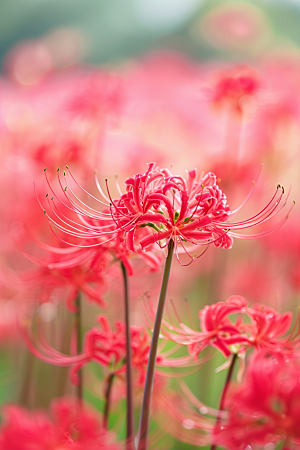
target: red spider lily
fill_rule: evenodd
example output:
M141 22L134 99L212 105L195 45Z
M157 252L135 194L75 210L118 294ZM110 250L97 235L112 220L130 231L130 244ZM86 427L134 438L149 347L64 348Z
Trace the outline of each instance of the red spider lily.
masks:
M289 353L292 353L297 341L296 337L292 333L286 337L284 336L290 328L292 319L291 313L285 313L281 314L268 307L261 305L255 305L250 308L246 299L240 296L231 296L226 301L210 305L199 311L200 325L201 331L197 331L180 322L179 328L164 322L163 332L165 336L179 344L188 345L189 351L196 359L200 352L208 346L215 347L227 357L234 352L244 353L248 349L252 347L259 349L263 348L267 350ZM235 319L230 315L237 314Z
M213 96L213 101L215 105L229 107L237 114L243 114L243 107L247 107L247 102L251 97L257 93L259 86L258 77L255 71L249 67L240 65L241 66L235 66L226 72L220 73L215 88Z
M263 348L272 351L282 351L283 341L278 339L287 333L290 328L292 321L292 313L289 312L281 314L277 312L272 308L261 304L256 304L249 308L248 307L247 312L251 318L252 323L251 326L249 340L255 348ZM284 344L288 345L288 340Z
M208 346L213 346L223 353L227 358L232 352L231 345L235 345L242 346L248 344L248 337L241 327L241 320L239 315L235 322L230 321L229 316L233 314L241 313L245 312L247 305L247 300L240 296L232 296L224 302L220 302L206 307L199 312L201 331L196 331L181 323L179 327L171 326L165 323L163 333L170 339L180 344L188 345L190 353L196 358L202 350Z
M120 321L115 322L115 330L112 329L108 320L105 315L99 315L97 321L99 326L93 328L86 333L84 341L84 353L73 356L66 355L56 350L48 343L43 335L41 328L37 322L37 334L35 338L30 327L30 323L26 321L20 321L20 329L25 342L32 353L38 358L50 364L61 366L71 366L71 379L74 385L78 383L77 373L83 367L91 361L98 363L110 373L119 374L125 373L126 369L126 349L125 324ZM150 348L150 337L143 327L135 327L130 327L131 333L132 367L136 369L138 375L137 384L141 386L144 384ZM158 366L163 367L185 367L191 365L191 356L186 356L174 358L167 358L170 354L174 353L176 349L169 351L160 353L157 357L156 361Z
M87 448L93 450L120 450L119 444L113 443L111 434L101 427L101 421L99 415L91 409L86 407L79 407L77 401L67 398L65 399L57 399L52 402L50 409L50 417L45 413L41 411L36 411L31 413L22 407L11 405L6 405L2 408L2 412L4 420L0 429L0 446L1 450L29 450L33 449L54 450L60 449L69 450L86 450Z
M234 390L228 397L226 403L229 413L228 421L215 429L215 443L230 450L241 450L249 446L263 446L269 443L278 444L283 442L285 449L290 446L297 448L300 443L300 430L299 426L300 402L299 359L291 358L286 358L278 353L274 354L260 350L253 358L247 370L246 377L242 384Z
M83 244L71 244L80 247L96 247L105 245L116 239L125 240L127 248L131 251L146 255L146 251L152 249L153 244L157 243L161 248L165 248L172 238L175 244L175 252L178 258L178 253L185 253L190 259L189 264L204 253L210 244L227 249L232 247L233 238L243 238L250 239L264 236L279 228L286 220L287 216L280 220L276 225L265 231L250 235L241 235L234 232L261 224L270 219L279 211L278 207L283 197L284 190L279 184L274 195L270 201L261 211L250 218L239 222L229 222L229 218L241 208L231 211L227 203L227 198L217 184L217 178L213 173L209 172L196 181L197 175L196 169L189 172L187 180L180 176L172 175L169 170L159 168L152 162L144 174L139 174L125 181L126 191L125 195L120 192L119 199L113 200L109 191L106 198L97 179L97 185L104 201L97 199L90 195L97 202L110 208L110 213L106 209L99 211L84 204L75 194L72 190L65 175L66 189L60 182L63 192L69 203L67 207L75 213L80 222L74 221L59 213L55 205L50 202L54 218L45 213L52 223L63 232L74 237ZM185 243L190 243L194 246L204 246L205 250L197 257L191 256L186 247ZM142 228L148 229L144 234L140 232Z

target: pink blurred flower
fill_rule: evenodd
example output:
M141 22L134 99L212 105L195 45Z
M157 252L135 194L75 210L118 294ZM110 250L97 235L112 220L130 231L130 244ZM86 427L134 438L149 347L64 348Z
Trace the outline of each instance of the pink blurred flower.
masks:
M219 73L217 79L212 96L212 100L215 106L228 108L237 114L243 114L245 108L247 112L247 105L250 106L250 101L255 102L255 96L260 86L257 73L251 68L247 66L242 65L238 66L235 66L228 70Z
M263 446L269 443L276 445L283 442L285 449L289 447L288 443L293 447L300 444L300 432L298 419L300 412L300 403L299 360L294 358L286 358L279 353L273 354L265 351L261 351L255 354L247 370L245 378L242 384L234 389L227 398L226 405L229 414L227 422L217 427L214 438L216 444L231 450L242 450L248 446L255 447L255 445Z
M269 34L269 24L266 17L262 13L261 9L250 3L241 3L237 1L228 1L224 4L220 4L214 7L201 19L201 23L195 23L193 29L195 34L198 35L201 29L203 36L207 39L209 43L219 48L231 48L253 49L265 42Z
M47 259L43 259L31 256L28 258L40 265L40 268L25 271L18 275L20 281L23 285L23 293L39 292L39 303L48 302L51 294L57 288L67 288L66 301L66 306L71 312L76 312L75 301L79 293L82 293L87 300L96 304L101 307L106 307L106 303L103 297L107 287L105 275L105 267L107 263L102 254L92 251L88 252L71 248L66 249L53 247Z
M62 398L53 400L50 409L50 417L45 413L41 411L35 411L31 413L22 407L11 405L6 405L2 408L2 412L4 420L0 429L0 446L1 450L32 450L33 448L37 450L55 450L60 449L71 450L75 449L82 450L119 450L119 444L112 442L112 435L104 430L101 426L101 421L99 415L91 409L85 406L82 409L75 400Z

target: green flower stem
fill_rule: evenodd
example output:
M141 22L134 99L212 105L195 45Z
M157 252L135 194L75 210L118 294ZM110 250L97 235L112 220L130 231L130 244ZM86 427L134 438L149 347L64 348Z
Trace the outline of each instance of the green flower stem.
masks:
M156 316L152 339L148 362L146 379L140 420L138 450L146 450L148 443L147 444L150 420L150 411L154 377L155 370L157 349L163 315L166 296L170 272L174 248L174 241L171 239L168 246L168 254L166 260L163 278L159 300Z
M111 394L113 382L115 375L116 374L112 373L108 375L107 383L105 393L105 404L103 416L103 428L107 430L108 428L108 421L109 417L110 405Z
M30 351L26 349L25 355L24 360L25 358L23 372L24 375L22 381L20 397L20 403L28 407L29 405L29 399L32 386L32 380L34 365L34 360L35 360L34 356Z
M226 397L230 384L232 376L236 361L237 361L237 354L234 354L230 365L225 383L222 394L219 409L220 411L224 410L225 401ZM221 420L221 415L219 414L217 418L216 424L216 428L218 426ZM211 450L216 450L217 447L214 443L211 447Z
M81 303L80 292L78 292L75 302L76 309L74 321L75 321L75 329L76 333L77 345L76 351L78 355L82 353L82 318ZM78 401L80 405L82 404L83 394L83 377L82 370L81 368L78 372L78 383L76 391Z
M121 266L124 284L125 315L126 335L126 401L127 399L126 406L127 427L126 438L126 450L133 450L134 436L133 398L132 381L132 362L131 339L130 325L129 302L129 296L128 275L127 270L123 263L121 263Z

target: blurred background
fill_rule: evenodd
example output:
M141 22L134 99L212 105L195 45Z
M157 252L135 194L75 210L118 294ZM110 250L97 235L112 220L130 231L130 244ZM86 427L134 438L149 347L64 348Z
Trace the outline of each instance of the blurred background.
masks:
M229 1L181 0L176 1L166 0L162 1L130 0L124 2L120 0L86 1L74 0L27 0L23 2L16 0L1 0L1 60L17 44L25 40L40 39L52 33L64 30L70 32L69 39L73 36L73 42L78 51L82 44L85 50L80 55L82 61L92 64L102 64L119 63L156 49L166 48L180 51L199 60L219 58L231 61L244 61L263 54L263 52L285 46L291 50L297 48L300 42L298 29L299 19L299 2L295 0Z
M112 183L117 174L120 184L130 175L146 172L146 163L154 160L162 167L172 167L172 171L184 175L187 168L215 172L233 210L244 201L264 164L261 176L248 203L239 213L240 220L255 214L272 198L278 183L291 193L284 211L267 228L284 218L295 199L296 205L281 230L261 240L236 241L231 251L212 248L188 269L174 261L169 297L173 299L182 317L189 317L183 299L188 298L193 317L207 304L223 301L231 294L244 295L251 304L261 302L280 311L298 311L300 291L300 233L299 228L300 134L300 5L298 0L125 0L0 0L0 94L1 216L0 335L1 345L0 402L16 401L30 407L47 407L53 397L72 391L66 369L51 367L39 361L33 363L15 328L16 310L24 303L34 304L49 336L58 347L64 344L53 336L53 330L65 321L70 326L67 312L60 309L68 288L45 293L42 286L36 291L24 283L24 274L34 269L15 245L22 240L22 249L31 252L31 245L22 228L45 242L55 242L34 194L32 180L36 181L37 191L43 198L47 191L43 169L48 168L50 180L56 184L56 167L68 164L84 186L94 193L94 168ZM225 361L220 355L189 377L188 384L196 395L211 406L216 407L225 376L223 372L215 374L214 370ZM146 284L132 279L133 323L141 324L136 299L148 294L156 298L161 273L148 275ZM114 300L121 294L117 275L113 275L113 292L107 289L109 304L108 314L112 320L121 319ZM174 431L167 448L178 449L197 448L188 444L189 439ZM85 398L99 408L103 407L100 388L94 395L94 376L89 379L92 388L86 388ZM99 308L89 304L84 315L86 331L92 326ZM125 407L116 401L112 422L117 422ZM120 426L118 437L124 437L124 427ZM176 392L176 382L170 379L170 384ZM188 434L191 427L183 426Z

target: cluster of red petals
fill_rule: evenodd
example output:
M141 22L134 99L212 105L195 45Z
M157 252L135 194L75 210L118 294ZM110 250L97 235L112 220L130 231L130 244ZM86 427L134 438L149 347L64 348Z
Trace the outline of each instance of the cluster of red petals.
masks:
M76 383L76 372L85 364L90 361L94 361L116 374L120 374L126 372L126 346L125 323L120 321L115 322L113 330L106 316L100 315L97 320L99 326L93 328L86 334L84 346L87 360L74 366L72 370L73 379ZM147 365L150 348L150 339L144 327L130 326L131 338L131 343L132 357L131 361L132 367L136 369L139 375L138 380L138 384L142 385L145 379ZM159 354L156 359L158 364L164 359Z
M144 174L139 174L125 181L126 193L112 203L112 213L117 226L126 232L128 247L134 251L134 238L137 228L149 226L154 232L138 241L143 249L148 248L151 244L174 239L175 243L180 243L184 249L184 242L191 242L197 245L205 245L212 242L217 246L228 248L232 247L232 240L223 229L216 224L226 222L230 213L226 197L217 184L216 176L212 173L205 174L200 180L196 181L197 173L196 169L188 173L188 181L181 176L173 175L166 169L159 169L153 162Z
M56 450L60 449L69 450L120 450L119 444L112 442L112 437L107 431L102 428L100 417L95 411L86 407L80 407L77 401L66 398L53 400L50 409L50 418L45 412L37 411L31 413L27 410L21 407L12 405L6 405L2 409L3 422L0 429L0 450Z
M126 346L125 323L118 321L114 323L114 330L111 326L106 316L101 315L97 317L98 326L91 329L85 335L82 354L72 356L63 354L52 347L46 340L42 332L41 327L37 326L37 332L35 336L32 332L31 327L26 321L20 324L20 329L25 342L30 350L37 358L54 365L71 367L71 379L74 384L78 384L78 378L77 374L80 369L91 361L98 363L109 372L118 375L126 372ZM136 381L138 385L143 385L145 378L150 348L150 337L145 328L137 326L130 327L131 334L132 366L136 371L138 375ZM165 358L162 352L156 359L158 365L163 366L170 366L185 365L191 361L191 357Z
M240 209L248 199L252 191L241 207L233 211L229 207L226 196L217 184L217 176L211 172L197 177L197 169L189 171L187 180L179 175L174 175L167 169L161 169L154 163L150 163L146 172L129 178L125 181L126 192L124 195L117 184L120 195L118 199L113 199L107 187L108 198L104 193L97 178L96 183L103 200L90 196L95 201L106 207L99 211L83 203L72 190L67 177L64 172L65 189L58 179L67 203L56 197L60 202L77 216L77 222L61 213L53 198L49 202L53 215L45 213L54 226L66 234L75 238L75 244L70 244L82 248L106 247L115 249L115 254L128 265L128 254L124 253L124 245L128 252L141 254L155 271L160 261L149 255L155 242L162 248L166 247L171 239L175 240L175 254L184 253L190 258L190 263L195 259L188 251L186 244L190 243L194 246L202 246L206 252L209 244L227 249L232 247L233 238L244 238L249 239L264 236L278 228L285 222L286 216L270 229L262 232L247 236L234 232L256 226L272 218L278 211L284 192L279 184L273 197L265 207L251 218L238 222L229 221L230 217ZM76 181L69 170L72 180ZM55 194L49 183L51 191Z
M125 181L126 193L116 200L111 200L111 214L118 229L123 231L126 236L127 244L132 251L136 251L136 231L142 227L149 227L153 232L137 241L143 250L149 248L152 244L157 243L162 247L166 247L172 238L175 244L175 253L186 253L193 260L184 244L189 243L199 246L206 246L213 243L216 247L231 248L235 237L244 237L233 231L249 228L262 223L273 216L281 200L284 191L278 186L275 195L262 211L247 220L239 222L229 222L230 217L239 210L231 211L227 202L227 198L218 185L216 175L210 172L197 177L196 169L188 172L188 179L178 175L172 175L168 169L160 169L152 162L144 174L139 174ZM274 228L263 233L245 236L247 238L260 237L274 230ZM284 222L280 221L275 227L279 227Z
M182 323L177 327L171 326L165 323L163 332L166 337L180 344L188 345L189 351L196 358L202 350L208 346L215 347L227 357L231 354L238 352L242 355L248 348L264 349L276 352L292 353L294 340L290 336L284 337L290 328L292 320L292 314L288 312L281 314L271 308L258 304L254 305L250 308L246 299L241 296L231 296L226 301L210 305L199 311L200 325L201 331L196 331Z
M108 259L110 254L112 258L121 262L125 267L129 276L134 275L134 268L132 264L132 258L137 255L145 262L150 272L158 272L161 266L162 259L162 255L154 252L152 247L148 249L152 251L145 251L139 246L134 245L135 251L133 253L131 248L128 247L123 231L116 228L114 220L113 223L109 222L106 226L106 232L108 228L113 232L113 238L104 243L100 248ZM136 242L149 235L149 231L144 228L140 228L135 236ZM108 209L106 213L110 212ZM102 220L102 227L104 224Z
M213 101L215 105L231 107L233 111L240 115L243 111L243 99L245 104L249 98L257 93L260 86L256 72L247 66L239 65L232 68L233 69L220 73L214 90Z
M300 405L300 364L299 359L287 358L283 354L261 351L255 354L249 366L243 383L230 393L227 399L226 406L230 412L227 423L218 426L215 431L215 443L230 450L243 450L247 448L260 448L269 443L274 444L274 449L279 443L283 444L283 449L296 448L300 445L300 429L299 425Z

